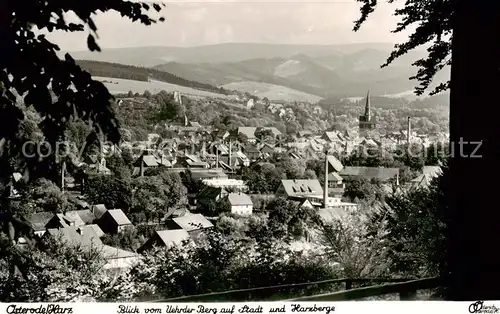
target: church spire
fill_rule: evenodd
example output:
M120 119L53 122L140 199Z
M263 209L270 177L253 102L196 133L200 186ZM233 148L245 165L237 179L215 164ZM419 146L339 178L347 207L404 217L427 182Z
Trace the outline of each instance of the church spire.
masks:
M368 90L366 98L365 109L365 116L366 116L368 121L370 120L371 114L371 108L370 95L370 91Z

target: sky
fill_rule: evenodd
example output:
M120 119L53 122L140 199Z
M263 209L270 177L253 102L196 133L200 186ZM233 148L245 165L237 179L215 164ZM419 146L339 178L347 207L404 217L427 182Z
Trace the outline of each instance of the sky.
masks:
M352 32L353 23L359 16L360 4L353 0L325 0L321 1L289 0L268 1L218 0L181 1L163 0L168 4L161 13L167 21L151 26L146 26L132 22L113 12L97 14L94 19L98 28L98 42L102 48L138 47L143 46L198 46L232 42L247 43L312 44L339 44L371 42L394 43L401 42L407 38L408 34L391 34L400 18L393 16L395 5L382 2L359 32ZM49 38L56 42L63 51L72 51L85 50L88 31L75 34L59 33L51 33Z

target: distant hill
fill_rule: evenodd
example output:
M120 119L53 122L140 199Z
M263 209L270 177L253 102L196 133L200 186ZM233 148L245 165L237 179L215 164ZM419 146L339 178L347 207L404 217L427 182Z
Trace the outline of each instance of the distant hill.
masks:
M95 80L103 82L110 92L112 94L124 94L130 91L141 94L148 91L154 94L163 91L171 92L178 91L182 94L194 97L200 97L204 98L207 97L225 99L232 97L207 91L184 86L177 85L165 82L153 80L147 81L141 81L116 78L93 76Z
M175 62L165 63L154 68L169 72L188 79L219 86L237 82L253 81L282 86L322 97L342 97L363 96L369 89L374 94L385 95L402 93L413 89L417 82L408 79L415 74L416 69L398 62L381 70L380 66L385 62L385 58L389 53L385 54L378 52L370 58L364 56L372 53L360 51L354 55L337 55L329 57L324 56L316 58L304 55L297 55L290 58L251 59L238 62L216 63L201 63L191 64ZM437 76L437 81L444 81L446 73L442 72ZM419 59L416 54L413 59Z
M371 49L390 52L394 46L392 44L382 43L370 43L335 45L298 45L276 44L248 43L228 43L212 45L191 47L143 47L121 48L107 48L102 50L102 52L78 51L69 53L76 59L101 61L106 62L113 62L138 66L149 67L169 62L192 63L213 63L236 62L252 59L289 58L301 54L316 57L340 54L350 54L367 49Z
M105 49L100 53L84 52L71 52L72 56L77 59L105 61L153 68L158 71L166 72L185 80L213 86L222 86L232 83L257 82L281 86L323 98L341 98L363 96L368 89L375 95L391 95L405 93L416 86L417 82L408 80L418 70L410 64L428 54L425 50L412 51L384 69L380 67L386 60L393 48L392 44L381 43L341 45L298 45L233 43L195 47L149 47ZM435 80L437 84L449 78L449 70L439 72ZM149 70L142 70L145 74L150 74Z
M138 81L147 82L150 80L155 80L176 85L187 87L220 94L227 94L227 91L209 84L202 83L185 79L173 74L160 70L113 63L84 60L78 60L77 63L83 69L87 71L92 75L98 77L104 77L115 78Z
M287 87L265 83L246 81L242 82L234 82L221 86L227 89L240 91L243 92L247 92L258 97L262 98L266 97L271 101L294 101L317 102L322 99L320 97L315 95L309 94L292 89Z

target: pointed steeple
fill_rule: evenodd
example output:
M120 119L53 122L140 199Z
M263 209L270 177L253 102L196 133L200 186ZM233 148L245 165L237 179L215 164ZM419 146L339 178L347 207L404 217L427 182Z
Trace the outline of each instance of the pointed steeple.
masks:
M365 109L365 116L366 116L368 121L370 120L371 114L371 106L370 95L370 91L368 90L366 98Z

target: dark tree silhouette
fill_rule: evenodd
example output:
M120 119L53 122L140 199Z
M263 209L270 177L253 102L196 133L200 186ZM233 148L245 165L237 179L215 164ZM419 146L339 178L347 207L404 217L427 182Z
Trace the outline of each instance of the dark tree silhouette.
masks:
M111 106L113 97L102 83L93 80L88 72L83 71L68 53L61 60L56 53L60 48L42 35L38 35L36 30L76 32L90 30L87 41L88 47L91 51L101 51L96 41L97 29L92 17L95 13L114 11L132 20L146 25L165 20L161 17L156 20L148 16L150 9L160 12L163 5L142 3L119 0L83 1L46 1L36 0L27 2L10 0L2 0L0 5L0 108L0 181L7 187L1 197L3 211L8 213L0 215L0 220L8 231L9 240L6 246L2 245L0 255L8 261L15 260L15 255L10 254L15 237L21 233L29 237L29 228L11 213L9 199L12 182L12 173L22 169L14 169L13 156L21 156L22 142L19 136L20 125L24 119L23 108L19 103L19 96L23 97L25 106L32 106L41 118L40 128L46 140L53 145L62 138L68 123L76 118L91 122L94 130L107 136L109 141L119 142L118 122ZM70 22L64 18L69 11L78 16L79 22ZM49 162L55 163L55 155L49 157ZM8 263L15 269L16 262Z
M450 87L450 140L454 153L450 161L450 190L447 198L449 209L446 214L449 254L447 258L449 267L442 274L449 280L445 283L448 288L447 298L453 300L491 300L500 298L500 290L496 288L500 279L500 269L497 262L492 259L490 249L496 245L497 231L496 223L500 217L499 213L492 204L496 204L499 185L497 181L487 182L484 178L496 178L500 173L497 163L500 159L498 119L500 112L499 106L489 106L492 92L497 90L500 83L500 59L498 53L500 46L497 33L500 29L500 2L487 0L437 0L431 1L407 0L403 8L396 11L396 15L401 16L403 20L395 31L398 32L416 23L417 27L406 43L398 45L389 58L388 63L412 49L425 44L430 44L428 58L415 62L421 68L416 77L422 85L415 91L420 94L427 88L435 73L446 64L451 65L451 76L449 82L437 91ZM376 6L377 0L357 0L363 4L361 8L362 17L354 24L356 31ZM475 222L471 221L471 215L480 219Z
M416 61L413 65L420 68L416 75L410 78L420 81L420 86L416 87L416 93L421 96L429 86L436 73L445 67L451 65L451 43L452 33L451 18L453 10L453 0L442 0L428 1L424 2L420 0L407 0L403 8L395 10L395 15L402 18L393 32L398 33L406 30L411 26L418 24L414 32L407 42L395 45L395 49L388 58L386 62L382 67L386 67L394 61L408 52L425 44L432 43L428 49L428 57ZM369 16L375 9L377 4L377 0L356 0L364 4L360 7L361 15L360 19L355 22L354 31L358 31ZM438 85L430 94L436 94L449 88L449 82ZM396 2L396 0L387 0L391 3Z

